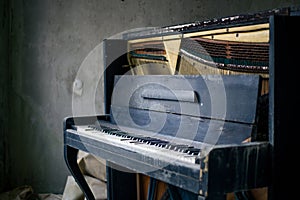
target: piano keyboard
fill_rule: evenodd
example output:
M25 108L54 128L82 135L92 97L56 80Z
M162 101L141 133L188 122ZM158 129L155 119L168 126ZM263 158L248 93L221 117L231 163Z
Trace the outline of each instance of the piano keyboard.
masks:
M163 159L169 162L176 162L181 161L190 164L199 164L201 152L201 149L188 144L176 143L170 142L166 140L147 136L144 135L134 134L117 129L105 126L87 125L82 126L75 126L76 131L72 130L68 130L70 131L86 137L92 138L127 150L137 152L143 154L147 156L151 155L153 157L159 159Z

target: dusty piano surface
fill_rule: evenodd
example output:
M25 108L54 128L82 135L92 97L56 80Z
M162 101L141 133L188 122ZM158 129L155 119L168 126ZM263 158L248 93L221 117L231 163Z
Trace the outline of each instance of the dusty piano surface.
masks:
M107 160L108 199L144 199L138 195L137 188L139 184L136 174L141 174L150 177L150 181L147 199L154 199L155 181L165 182L169 190L169 199L220 199L225 200L228 193L236 193L255 188L269 187L269 199L284 199L287 194L281 191L282 184L287 182L284 174L289 170L282 170L280 163L289 161L284 154L290 141L283 130L288 123L276 113L287 114L283 111L286 104L280 103L285 90L280 85L289 86L278 76L283 76L284 66L296 64L296 43L286 40L292 34L294 42L298 37L293 25L299 22L299 18L291 16L300 14L298 9L283 8L261 13L242 15L142 31L127 33L122 40L106 40L106 54L113 54L121 49L128 52L120 57L113 55L114 60L107 56L105 91L105 115L89 116L73 116L65 118L63 127L65 159L72 174L89 200L95 198L77 166L77 156L78 150L86 151Z
M226 193L265 186L267 182L268 142L251 142L247 141L253 134L257 134L257 110L260 91L261 79L260 75L222 75L184 76L180 75L174 76L166 75L154 76L150 75L138 76L124 75L116 76L111 108L111 114L103 116L75 117L66 118L64 131L66 156L71 170L77 178L81 177L75 164L74 153L78 149L88 152L101 157L112 163L125 168L133 172L144 174L187 191L194 198L224 198ZM82 179L80 183L86 192L87 196L92 199L88 189Z

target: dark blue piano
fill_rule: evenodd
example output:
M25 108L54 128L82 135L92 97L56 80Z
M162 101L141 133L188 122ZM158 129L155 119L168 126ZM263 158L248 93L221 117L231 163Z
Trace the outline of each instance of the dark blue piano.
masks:
M291 57L296 51L296 44L288 39L287 33L293 35L293 40L299 40L299 31L294 30L293 25L300 20L295 16L300 11L288 8L259 13L252 15L243 15L190 24L166 27L156 30L135 32L124 35L124 39L105 41L107 65L105 76L105 114L92 116L71 116L65 118L63 132L65 161L75 179L83 191L88 200L95 199L77 164L77 152L81 150L103 158L107 161L107 174L108 200L127 199L143 199L137 189L139 184L137 173L150 178L147 199L154 199L158 181L168 185L163 199L225 200L229 193L236 194L235 199L251 199L246 192L258 188L268 188L268 199L282 199L285 194L279 189L285 177L279 163L288 161L282 152L287 150L290 140L282 133L288 122L277 114L288 115L284 110L286 104L280 103L282 94L287 94L281 84L288 86L279 76L283 76L283 64L293 65L297 56ZM173 32L182 34L180 38L182 41L175 65L170 62L171 55L161 47L165 43L146 39L161 36L171 38ZM248 32L256 34L260 31L268 32L267 42L226 42L216 39L219 35L234 34L236 38ZM191 59L200 63L201 70L191 69L197 65L183 63ZM185 34L196 44L201 44L206 51L198 47L191 46ZM119 57L113 54L121 48L127 53ZM149 73L155 69L160 72L154 74ZM142 70L149 72L141 74L136 73ZM221 34L216 29L226 31ZM208 59L207 52L212 56ZM132 48L127 51L128 45Z

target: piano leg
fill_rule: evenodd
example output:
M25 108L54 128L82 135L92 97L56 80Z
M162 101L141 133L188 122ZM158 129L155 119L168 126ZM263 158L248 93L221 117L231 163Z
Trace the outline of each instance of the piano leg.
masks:
M106 163L107 186L108 196L107 200L122 200L126 199L133 200L140 199L138 198L137 197L137 177L136 173L132 172L129 170L115 164L108 161Z
M84 174L82 174L77 162L78 149L65 145L64 148L64 155L66 163L69 169L75 180L76 181L83 192L87 200L95 200L95 198L92 192L83 175Z

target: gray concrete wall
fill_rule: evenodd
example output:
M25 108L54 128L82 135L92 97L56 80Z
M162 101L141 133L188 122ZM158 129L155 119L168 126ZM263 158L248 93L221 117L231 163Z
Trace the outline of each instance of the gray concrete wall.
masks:
M9 132L7 136L9 144L7 150L9 157L9 184L11 188L26 184L31 185L36 192L62 193L68 172L63 157L63 139L62 126L63 118L72 114L72 85L80 65L91 51L104 39L123 31L134 28L142 27L171 25L216 17L260 11L277 7L296 5L296 1L228 0L224 1L210 0L154 0L150 1L144 0L51 0L28 0L24 1L12 0L10 4L11 18L11 43L10 68L9 72L11 77L9 94L10 110ZM7 70L1 68L1 83L4 83L2 79ZM3 159L0 154L0 174L3 163ZM0 103L5 102L5 96L0 98ZM0 50L1 56L7 54ZM1 140L0 149L4 147ZM1 114L0 121L4 119Z
M7 177L7 171L6 164L7 152L5 150L7 143L6 138L8 129L7 124L8 126L8 85L9 87L8 80L9 80L8 75L8 69L9 71L8 62L8 24L9 19L8 12L8 1L2 0L0 2L0 59L0 115L0 192L4 191L5 189Z

